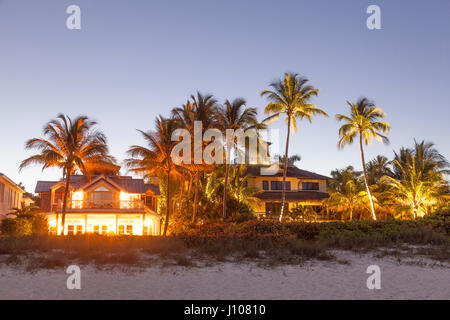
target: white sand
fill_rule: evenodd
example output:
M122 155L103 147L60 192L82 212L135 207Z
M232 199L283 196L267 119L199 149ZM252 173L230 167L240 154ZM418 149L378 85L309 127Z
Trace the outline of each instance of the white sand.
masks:
M253 264L222 263L209 267L196 268L170 267L165 268L155 267L148 268L141 272L99 271L90 266L81 268L81 290L68 290L66 286L67 276L63 270L42 270L36 273L27 273L4 265L0 267L0 299L450 299L450 270L448 264L438 265L428 260L413 264L387 257L381 259L368 255L358 255L347 252L339 252L339 258L348 260L350 265L333 262L313 262L303 266L285 266L273 268L260 268ZM381 267L381 290L369 290L366 286L367 277L366 270L368 266L376 264Z

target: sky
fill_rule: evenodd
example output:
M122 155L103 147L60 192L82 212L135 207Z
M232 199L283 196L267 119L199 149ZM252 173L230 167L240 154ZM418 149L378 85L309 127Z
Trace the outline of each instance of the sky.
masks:
M188 97L197 91L213 94L220 102L244 96L248 106L258 108L260 120L267 102L259 93L286 72L295 72L307 77L312 85L322 90L312 102L327 112L331 117L315 117L312 123L300 122L298 131L291 137L290 154L299 154L303 158L297 165L303 169L327 175L334 169L352 165L358 169L362 168L358 144L337 150L339 124L334 117L337 113L348 113L347 100L355 101L363 95L372 100L388 114L386 119L392 126L389 146L375 142L366 149L367 161L379 154L392 158L394 149L413 146L414 139L434 142L441 153L450 159L450 0L418 1L368 1L360 0L330 1L202 0L180 1L42 0L38 1L0 0L0 171L15 181L24 183L28 191L33 191L37 180L59 180L62 172L32 167L18 171L20 161L33 154L23 148L27 139L42 136L43 125L61 112L74 117L83 113L98 121L100 129L107 135L111 153L120 161L126 158L126 151L130 145L144 143L136 129L152 130L156 115L168 116L171 109L185 103ZM81 8L81 30L69 30L66 26L66 7L74 4ZM369 30L366 25L368 6L375 4L381 8L381 30ZM280 129L283 146L286 126L281 119L270 127Z

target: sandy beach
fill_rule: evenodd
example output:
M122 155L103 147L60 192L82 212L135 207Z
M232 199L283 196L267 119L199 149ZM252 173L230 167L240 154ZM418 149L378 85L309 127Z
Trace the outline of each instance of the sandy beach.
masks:
M225 299L450 299L450 273L449 265L423 259L405 260L399 261L392 257L377 258L370 254L363 255L347 252L339 252L339 262L324 262L312 261L299 266L289 265L274 267L262 267L254 263L221 263L205 267L193 267L189 268L177 266L159 267L150 267L140 270L99 270L92 266L81 266L81 290L70 290L66 288L67 275L64 269L40 270L34 273L25 272L19 268L4 265L0 266L0 299ZM366 285L366 281L369 276L366 272L368 265L378 265L381 270L381 289L369 290Z

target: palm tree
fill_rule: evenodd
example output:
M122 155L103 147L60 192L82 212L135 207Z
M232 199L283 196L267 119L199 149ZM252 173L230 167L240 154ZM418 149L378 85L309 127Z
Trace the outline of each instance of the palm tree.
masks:
M330 207L336 208L341 211L349 211L349 219L352 221L354 210L363 207L365 198L367 200L367 192L363 190L363 186L361 182L361 172L354 171L353 166L348 166L347 168L339 170L338 169L331 172L332 179L329 181L330 197L323 202Z
M297 154L293 155L288 157L288 166L292 166L296 163L295 162L301 161L301 156ZM282 165L286 162L285 161L284 156L279 156L279 164Z
M318 95L319 90L308 84L308 80L305 78L293 73L286 73L283 79L273 82L270 86L274 90L263 90L260 95L266 97L270 102L265 108L265 113L270 114L277 117L282 114L286 114L287 129L287 133L284 158L283 178L282 189L282 205L279 220L282 221L285 204L286 178L288 163L288 157L290 133L291 128L295 132L297 128L296 123L296 119L302 120L306 119L311 123L313 115L321 115L328 116L328 114L314 105L309 103L312 97Z
M7 214L17 217L28 217L36 214L40 212L41 210L40 208L34 205L28 205L30 206L25 206L21 208L12 208L13 212Z
M63 169L63 179L66 179L62 211L62 232L64 235L66 208L71 178L75 172L79 171L90 177L92 173L118 171L114 158L108 154L107 140L105 135L101 132L94 129L96 122L89 120L87 116L79 116L73 120L66 115L59 114L56 119L50 121L44 127L43 132L47 139L43 138L34 138L27 141L25 147L27 149L36 149L40 152L22 161L20 165L20 170L32 164L38 164L42 165L42 170L52 167L57 167Z
M136 145L131 146L127 152L130 157L124 161L131 172L142 174L147 177L157 175L160 173L164 174L166 178L166 215L163 235L166 236L169 222L171 197L170 190L170 176L178 175L176 166L172 158L172 151L177 142L171 140L172 132L177 128L176 123L173 119L167 119L160 116L156 119L156 127L155 131L150 131L146 132L139 130L149 147L145 147Z
M445 175L450 173L449 169L450 165L444 156L435 148L433 143L422 141L420 142L414 141L414 148L401 148L399 152L394 152L393 170L392 174L383 177L382 181L388 188L385 193L388 199L394 202L401 204L400 210L410 210L414 219L428 212L428 208L442 199L442 195L448 191L448 186L445 182Z
M396 179L401 179L404 173L398 165L399 162L401 165L411 164L413 157L415 158L416 166L419 170L423 171L423 174L431 174L438 173L444 175L449 175L450 171L449 169L450 165L446 158L435 148L433 143L424 141L418 142L414 139L414 146L412 149L408 148L401 148L398 153L394 152L393 175Z
M387 193L393 201L403 205L398 209L411 210L413 219L424 215L429 212L429 207L435 204L442 199L444 194L448 191L448 186L445 182L441 173L433 171L424 171L415 155L412 155L409 162L405 163L395 160L395 165L401 176L400 180L387 176L382 177L382 182L389 186Z
M216 116L218 127L222 131L226 138L225 148L226 150L225 173L223 196L223 218L226 218L227 193L231 148L237 148L236 136L228 137L226 133L227 130L231 130L235 131L241 129L244 131L251 126L258 122L256 118L257 112L256 108L244 108L246 103L245 99L241 98L237 98L231 102L228 100L225 101L224 105L219 107L216 111Z
M388 133L390 129L390 123L378 120L385 118L385 113L366 98L360 98L356 104L346 101L350 107L350 116L346 116L341 114L336 114L336 120L345 122L339 129L339 137L338 148L342 149L345 145L353 143L354 139L359 136L359 140L363 170L364 180L367 192L369 197L372 215L373 219L376 220L376 216L371 192L369 187L363 148L363 140L366 146L370 144L374 138L384 143L389 143L388 138L380 133Z
M206 130L215 127L215 120L214 116L216 112L217 104L217 100L211 95L204 95L198 92L196 95L191 95L190 100L183 106L172 110L172 116L176 122L176 126L187 129L193 138L197 133L202 136ZM202 154L207 143L203 143L200 150L196 150L194 144L191 154L192 158L190 164L182 164L182 166L189 170L191 179L195 177L195 187L194 204L192 220L195 224L197 214L199 185L200 173L210 169L210 166L203 162L199 164L194 162L195 153ZM202 132L195 132L194 122L199 120L202 124ZM189 185L193 184L191 180Z
M378 155L378 156L370 161L366 164L366 168L368 173L368 177L369 185L379 184L378 183L381 178L386 175L391 176L393 175L391 168L392 161L388 160L388 158L384 156Z

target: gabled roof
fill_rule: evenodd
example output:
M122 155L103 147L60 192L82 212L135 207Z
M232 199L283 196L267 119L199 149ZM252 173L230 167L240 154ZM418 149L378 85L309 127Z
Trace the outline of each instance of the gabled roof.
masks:
M105 176L105 180L110 182L115 185L119 187L120 189L130 193L144 193L149 190L156 195L160 195L159 187L153 184L145 184L143 179L135 179L129 176ZM75 190L86 187L86 186L96 182L102 178L102 176L93 176L90 181L86 176L82 175L72 175L70 185ZM55 187L61 183L62 183L63 185L64 181L38 181L35 189L35 193L50 192L53 187Z
M4 174L0 172L0 178L2 178L12 186L18 190L20 190L20 192L25 193L25 190L22 188L8 177Z
M289 165L287 171L287 177L292 177L312 179L323 180L327 180L331 178L325 176L312 172L300 169L293 165ZM273 175L261 175L261 168L264 168L268 166L256 165L248 166L247 173L253 176L274 177L278 177L283 176L283 166L279 166L277 173Z
M320 201L329 197L329 194L325 192L311 191L289 191L285 193L285 198L287 202L294 201ZM282 192L276 191L265 191L255 195L255 197L263 201L282 201Z

